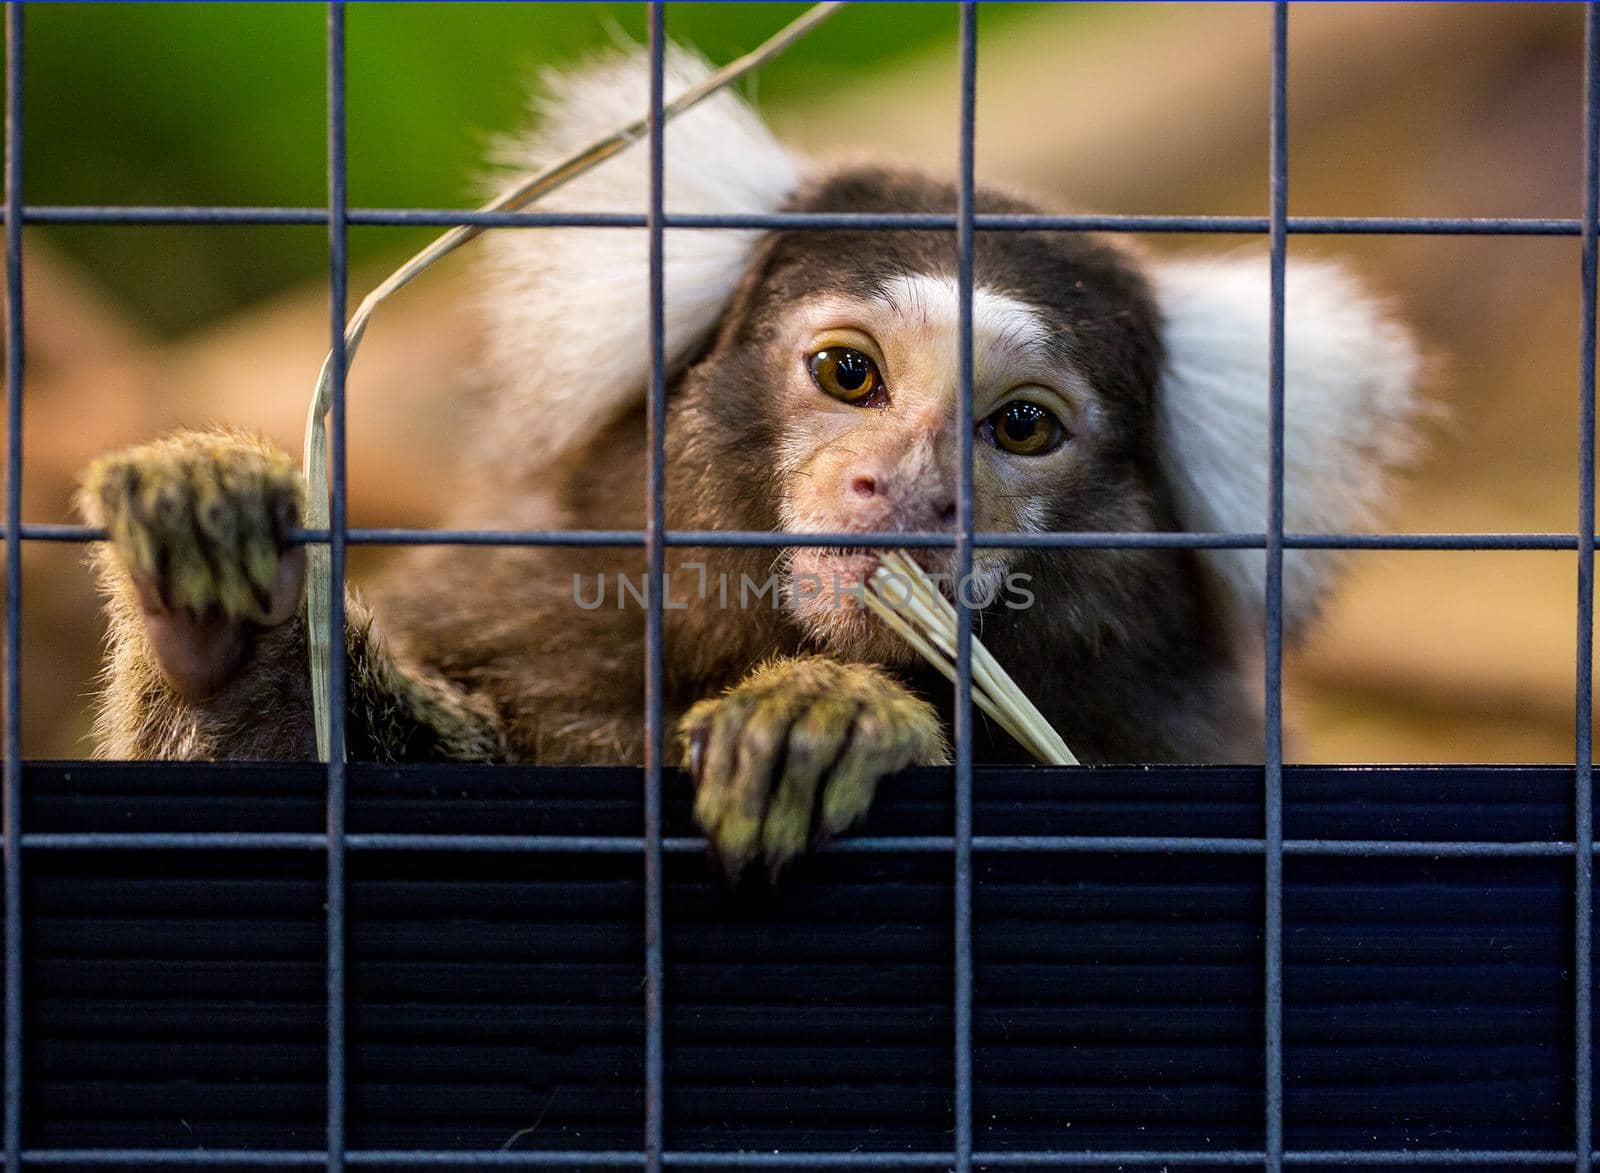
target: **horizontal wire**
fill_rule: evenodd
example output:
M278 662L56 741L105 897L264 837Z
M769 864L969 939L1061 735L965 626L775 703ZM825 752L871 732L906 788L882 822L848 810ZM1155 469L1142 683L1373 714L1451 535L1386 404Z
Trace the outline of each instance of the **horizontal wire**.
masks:
M25 832L21 843L26 850L324 850L326 835L306 832L151 832ZM344 839L349 850L499 852L542 854L636 854L646 847L642 836L397 833L352 833ZM978 835L973 838L974 850L994 854L1094 854L1127 853L1210 855L1261 855L1265 849L1264 839L1244 837L1162 836ZM1577 849L1573 841L1390 840L1285 839L1284 853L1305 856L1459 858L1526 858L1572 856ZM833 840L823 851L848 854L937 854L954 850L954 836L863 836ZM708 848L705 840L695 835L663 839L663 850L676 854L702 853Z
M557 530L439 529L388 527L348 529L348 544L396 546L591 547L617 548L644 547L643 530ZM1529 551L1577 550L1576 534L1483 532L1473 533L1285 534L1285 548L1340 550ZM981 548L1106 549L1263 549L1265 534L1122 531L1094 532L1063 531L1039 533L975 533L974 545ZM766 531L666 531L665 545L680 548L761 547L848 547L953 548L956 535L939 533L790 533ZM23 541L86 542L107 540L105 529L79 525L24 523L20 531ZM302 528L289 531L288 540L299 543L327 543L328 530ZM6 530L0 525L0 542Z
M327 225L328 211L317 207L212 206L35 205L23 209L24 223L83 225ZM1567 218L1479 217L1300 216L1287 219L1289 233L1310 234L1581 236L1581 221ZM1041 214L976 214L973 226L985 231L1074 231L1174 233L1266 234L1270 220L1265 216ZM667 213L664 227L684 229L813 230L879 231L889 229L954 230L956 215L936 213L815 213L779 212L754 214ZM348 210L347 223L358 226L435 227L473 225L496 227L585 227L646 228L646 216L642 213L497 212L463 209L372 208Z
M203 1149L106 1149L36 1149L22 1152L23 1165L150 1166L228 1166L266 1168L323 1166L327 1154L313 1150ZM346 1164L404 1167L584 1167L629 1168L644 1165L644 1152L621 1150L538 1150L516 1151L384 1150L348 1150ZM669 1151L662 1154L664 1165L733 1168L943 1168L950 1166L953 1154L940 1152L813 1152L754 1151L724 1152ZM1250 1150L1122 1150L1044 1151L1010 1150L973 1153L974 1165L1020 1168L1035 1166L1102 1167L1135 1164L1169 1164L1248 1167L1264 1165L1264 1153ZM1305 1150L1284 1152L1284 1162L1299 1165L1379 1166L1518 1165L1574 1164L1577 1155L1571 1150L1372 1150Z

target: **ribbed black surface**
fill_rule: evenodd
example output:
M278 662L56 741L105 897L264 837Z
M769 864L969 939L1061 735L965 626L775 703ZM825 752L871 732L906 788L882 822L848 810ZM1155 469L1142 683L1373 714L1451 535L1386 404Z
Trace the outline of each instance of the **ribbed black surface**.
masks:
M163 1146L321 1148L324 1104L324 865L319 851L33 850L26 855L27 1143L30 1147ZM349 856L351 1145L358 1148L638 1148L643 1130L643 883L637 855L361 851ZM1258 855L978 854L976 901L975 1110L979 1149L1259 1148L1262 1143L1262 860ZM1292 1147L1570 1148L1572 859L1292 858L1286 862L1285 998L1287 1134ZM951 866L947 854L827 854L805 861L778 885L728 890L698 854L667 856L666 1093L669 1148L948 1149L951 1099ZM1290 838L1548 840L1570 838L1571 770L1289 770L1285 829ZM31 765L25 831L322 830L322 774L314 768ZM640 835L640 774L634 770L378 769L351 767L350 832ZM1260 835L1257 770L978 771L979 835ZM895 782L868 828L877 835L949 833L948 775L930 770ZM689 835L681 778L672 778L667 835Z

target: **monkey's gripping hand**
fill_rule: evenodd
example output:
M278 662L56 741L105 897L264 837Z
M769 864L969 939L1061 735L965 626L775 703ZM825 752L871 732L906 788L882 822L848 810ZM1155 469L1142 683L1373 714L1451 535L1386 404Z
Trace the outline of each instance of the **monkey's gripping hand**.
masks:
M911 764L939 764L948 761L948 749L936 710L875 667L844 663L824 657L806 657L766 663L721 696L696 703L684 716L678 730L686 762L696 782L695 816L729 875L735 878L759 856L774 874L809 845L846 830L866 815L880 779Z
M150 759L307 759L316 756L304 621L305 552L286 537L302 516L300 478L288 457L258 439L229 432L190 432L107 456L88 469L78 503L86 518L109 533L96 555L107 606L109 648L95 729L101 757ZM498 760L505 754L498 718L488 700L398 661L372 629L372 617L352 593L345 593L346 747L352 757L374 760Z
M297 613L305 581L305 550L287 545L286 533L300 521L302 494L299 476L287 455L242 434L184 433L100 458L87 472L79 501L87 520L108 530L111 557L125 569L150 648L169 687L186 701L202 700L216 693L239 671L257 635L286 622Z

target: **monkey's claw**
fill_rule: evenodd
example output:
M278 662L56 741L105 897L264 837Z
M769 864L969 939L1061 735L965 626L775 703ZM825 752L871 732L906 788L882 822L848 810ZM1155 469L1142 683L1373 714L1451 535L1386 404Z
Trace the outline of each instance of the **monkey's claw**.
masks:
M935 710L875 668L815 657L768 663L721 697L700 701L685 714L679 729L685 761L696 782L695 817L729 876L736 878L759 857L773 874L809 846L846 830L866 815L880 779L909 765L946 762L947 746Z
M206 697L227 682L247 653L250 629L282 624L297 611L306 573L303 548L287 546L286 534L301 518L302 489L290 458L258 440L230 433L183 433L101 458L88 469L78 501L89 522L106 528L113 558L126 570L153 649L166 679L182 696Z

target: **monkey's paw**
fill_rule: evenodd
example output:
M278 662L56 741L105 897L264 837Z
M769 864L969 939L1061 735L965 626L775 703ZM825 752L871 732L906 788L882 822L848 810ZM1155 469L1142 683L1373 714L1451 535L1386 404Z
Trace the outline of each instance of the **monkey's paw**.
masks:
M298 609L305 578L305 549L287 545L286 535L301 519L302 488L298 474L288 456L254 438L231 433L182 433L100 458L86 471L78 503L90 523L107 529L111 559L125 570L152 649L167 682L186 699L203 699L224 686L243 663L255 632L286 622Z
M686 763L696 783L695 817L730 877L737 878L756 857L764 858L772 875L809 846L847 829L866 815L880 779L912 764L939 764L948 760L948 750L936 711L876 668L811 657L767 663L722 696L697 702L684 716L678 729Z

